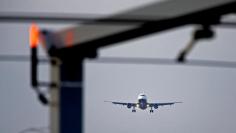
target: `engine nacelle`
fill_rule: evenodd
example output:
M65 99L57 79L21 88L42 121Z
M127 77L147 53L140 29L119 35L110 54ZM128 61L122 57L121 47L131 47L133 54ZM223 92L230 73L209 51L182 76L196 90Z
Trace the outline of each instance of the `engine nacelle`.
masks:
M131 108L133 106L131 104L127 104L127 108Z
M154 108L157 109L158 107L158 105L154 105Z

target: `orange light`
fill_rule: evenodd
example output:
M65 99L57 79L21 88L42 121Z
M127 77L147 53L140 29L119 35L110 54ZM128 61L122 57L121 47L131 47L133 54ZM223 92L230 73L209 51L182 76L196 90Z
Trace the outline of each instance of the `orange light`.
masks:
M66 33L65 42L65 43L67 47L71 47L74 39L74 36L73 31L69 31Z
M39 30L38 26L34 23L32 23L31 27L30 25L29 33L29 37L30 47L32 48L36 48L39 42Z

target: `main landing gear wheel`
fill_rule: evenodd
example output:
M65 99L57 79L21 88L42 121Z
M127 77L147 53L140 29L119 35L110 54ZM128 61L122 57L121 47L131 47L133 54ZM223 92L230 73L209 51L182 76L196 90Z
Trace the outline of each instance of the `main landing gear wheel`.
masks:
M132 110L132 112L136 112L136 110Z

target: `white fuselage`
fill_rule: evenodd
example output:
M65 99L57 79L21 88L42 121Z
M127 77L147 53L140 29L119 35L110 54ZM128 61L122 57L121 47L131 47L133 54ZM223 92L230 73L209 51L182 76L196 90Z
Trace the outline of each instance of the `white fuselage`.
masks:
M143 110L145 110L146 109L148 104L147 103L147 96L144 94L139 94L138 97L138 107Z

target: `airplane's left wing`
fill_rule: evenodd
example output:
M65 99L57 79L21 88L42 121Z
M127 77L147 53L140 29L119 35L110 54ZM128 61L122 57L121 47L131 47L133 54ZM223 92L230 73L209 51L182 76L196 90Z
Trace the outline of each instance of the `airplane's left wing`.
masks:
M148 103L148 107L150 107L151 108L150 113L153 113L154 112L153 108L156 109L158 109L159 106L172 105L176 103L183 103L181 102L168 102L164 103Z
M183 103L181 102L169 102L165 103L149 103L148 105L151 107L155 107L168 105L172 105L176 103Z

